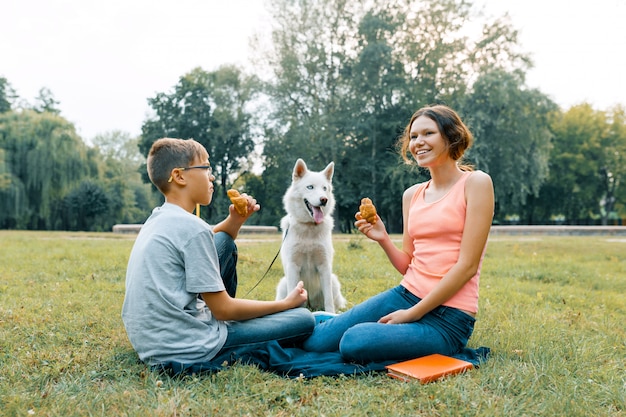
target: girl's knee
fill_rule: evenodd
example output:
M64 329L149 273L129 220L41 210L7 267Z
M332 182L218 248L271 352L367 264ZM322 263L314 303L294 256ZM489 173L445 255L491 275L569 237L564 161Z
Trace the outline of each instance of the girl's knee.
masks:
M362 323L354 326L347 330L342 337L339 344L339 350L343 358L349 361L362 362L366 362L371 361L372 355L372 334L369 328L372 327L370 323Z

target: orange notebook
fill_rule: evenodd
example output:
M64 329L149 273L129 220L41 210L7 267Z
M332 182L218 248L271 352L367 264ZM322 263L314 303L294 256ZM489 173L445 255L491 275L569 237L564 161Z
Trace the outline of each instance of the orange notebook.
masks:
M430 355L386 366L387 370L387 374L391 377L405 381L418 380L423 384L434 381L444 376L460 373L473 368L473 364L469 362L446 356L439 354Z

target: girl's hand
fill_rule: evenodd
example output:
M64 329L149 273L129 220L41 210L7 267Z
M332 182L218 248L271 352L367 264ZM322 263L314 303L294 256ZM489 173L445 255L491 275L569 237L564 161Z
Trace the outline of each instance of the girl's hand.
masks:
M415 321L408 310L402 309L404 310L398 310L391 313L379 319L377 323L390 324L394 324L407 323Z
M356 221L357 220L354 224L358 230L369 238L375 241L380 241L386 238L387 234L386 229L384 224L378 215L376 217L377 221L373 225L366 220L362 217L360 211L355 214Z

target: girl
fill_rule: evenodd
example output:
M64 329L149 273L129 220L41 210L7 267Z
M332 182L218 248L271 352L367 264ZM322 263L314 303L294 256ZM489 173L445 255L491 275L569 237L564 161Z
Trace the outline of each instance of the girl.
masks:
M318 352L339 351L345 360L364 363L401 361L434 353L454 356L463 350L472 333L478 308L479 277L494 210L493 184L489 175L481 171L474 171L459 162L465 151L472 144L472 135L456 113L447 106L438 105L419 109L412 117L399 141L401 155L408 164L414 162L430 171L431 180L408 187L403 194L403 237L401 250L393 244L381 219L371 225L357 212L355 225L361 233L378 243L394 267L404 276L399 285L367 300L344 313L317 325L313 333L304 343L304 349Z

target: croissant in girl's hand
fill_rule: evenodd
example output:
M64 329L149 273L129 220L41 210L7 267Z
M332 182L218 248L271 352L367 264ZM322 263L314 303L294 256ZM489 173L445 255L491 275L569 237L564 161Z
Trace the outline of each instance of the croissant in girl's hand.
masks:
M377 212L375 207L372 202L370 198L363 198L360 205L359 210L362 218L369 222L369 223L373 225L377 222Z

